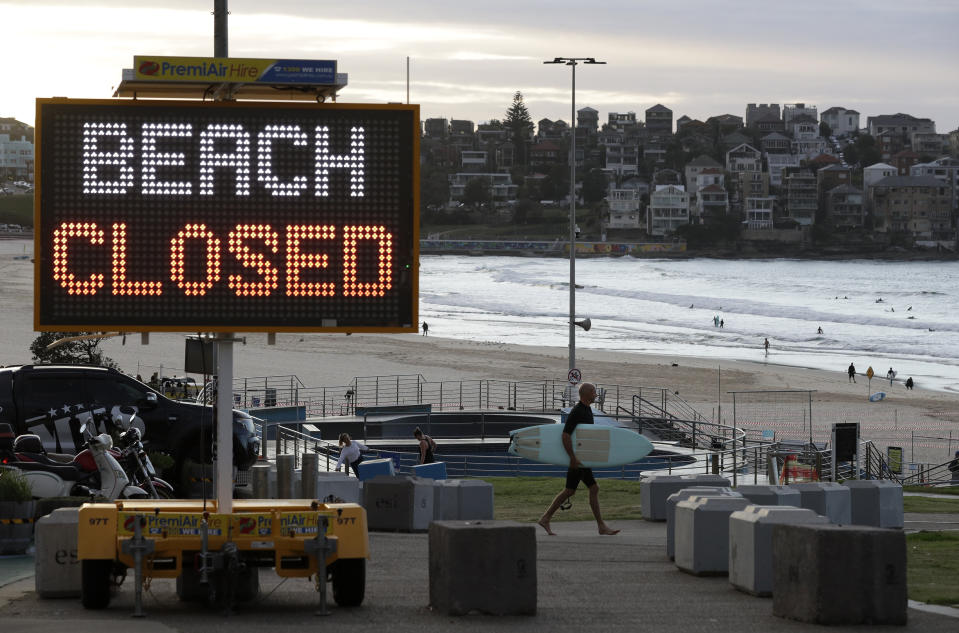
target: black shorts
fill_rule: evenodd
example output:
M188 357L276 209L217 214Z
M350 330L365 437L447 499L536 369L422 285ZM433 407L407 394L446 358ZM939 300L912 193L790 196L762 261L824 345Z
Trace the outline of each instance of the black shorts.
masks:
M567 472L565 489L576 490L581 481L589 488L596 484L596 482L591 469L587 468L569 468Z

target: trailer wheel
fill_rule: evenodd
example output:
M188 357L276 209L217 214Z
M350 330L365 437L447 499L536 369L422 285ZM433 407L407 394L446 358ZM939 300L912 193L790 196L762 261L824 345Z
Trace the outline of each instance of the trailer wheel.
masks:
M331 571L333 595L335 602L342 607L355 607L361 605L365 596L365 577L366 559L339 559L333 563Z
M94 560L81 560L81 602L85 609L104 609L110 604L111 577L114 561L108 560L94 559Z

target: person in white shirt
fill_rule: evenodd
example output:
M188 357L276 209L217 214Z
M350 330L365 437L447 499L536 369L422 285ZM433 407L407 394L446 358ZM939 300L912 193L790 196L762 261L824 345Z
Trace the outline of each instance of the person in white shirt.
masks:
M356 440L352 440L348 433L342 433L339 437L340 455L335 469L339 471L343 465L347 466L344 470L348 473L350 468L352 468L354 475L358 477L358 465L363 460L362 453L368 450L364 444Z

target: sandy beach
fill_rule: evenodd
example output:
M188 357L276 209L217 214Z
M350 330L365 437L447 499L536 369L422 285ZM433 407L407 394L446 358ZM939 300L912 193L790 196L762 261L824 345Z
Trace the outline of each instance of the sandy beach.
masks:
M719 412L727 423L733 422L733 392L793 390L810 390L813 426L817 436L835 422L863 422L863 436L884 444L904 445L906 461L943 462L950 448L959 448L959 394L922 389L921 384L909 392L900 381L892 385L878 377L869 385L864 375L854 385L848 382L844 367L824 371L753 362L677 357L577 349L577 363L585 379L604 385L622 385L666 388L682 397L706 417L714 419ZM420 374L428 381L477 380L564 380L567 372L567 348L547 348L463 341L444 338L434 325L428 337L417 334L277 334L275 345L268 345L266 333L239 334L247 343L235 345L234 362L236 377L295 375L308 387L348 385L354 377ZM27 240L0 240L0 365L30 363L29 345L36 335L33 329L33 243ZM138 333L103 341L102 350L128 373L148 376L162 367L165 375L183 375L184 334L152 333L144 346ZM772 422L788 418L793 427L804 425L809 405L783 404L784 399L795 404L797 396L768 394L755 411ZM758 396L738 394L736 419L742 420L744 401L755 402ZM882 403L869 403L866 396L880 388L889 394Z

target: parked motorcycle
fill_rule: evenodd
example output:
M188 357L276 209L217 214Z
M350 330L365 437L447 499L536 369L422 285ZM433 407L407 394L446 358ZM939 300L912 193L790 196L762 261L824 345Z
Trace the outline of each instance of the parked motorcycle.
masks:
M141 439L141 429L135 425L136 417L136 411L135 407L118 406L111 409L111 418L115 428L121 432L118 439L118 460L131 480L133 484L147 490L152 498L176 498L173 488L169 483L158 477L155 467L146 452Z
M96 496L108 499L125 498L147 498L151 496L144 488L134 484L118 460L122 453L113 449L113 440L108 433L93 434L96 423L105 416L105 409L97 409L90 411L82 411L76 415L81 437L85 438L86 448L76 456L47 454L38 435L30 434L20 435L10 444L8 437L12 434L12 428L6 424L0 424L0 463L7 467L15 467L23 473L31 487L34 497L38 498L62 496ZM159 497L159 489L173 491L166 482L152 480L154 497ZM132 452L137 450L135 443Z

